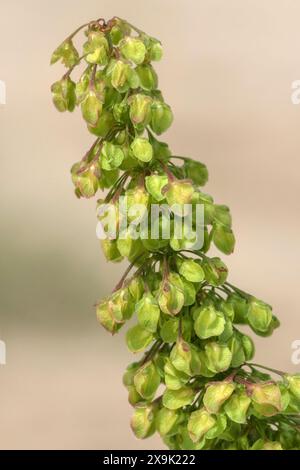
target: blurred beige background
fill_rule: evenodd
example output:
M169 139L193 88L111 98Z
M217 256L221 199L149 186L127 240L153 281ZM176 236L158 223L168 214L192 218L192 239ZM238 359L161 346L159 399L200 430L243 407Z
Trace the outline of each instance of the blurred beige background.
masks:
M0 0L0 77L7 85L7 104L0 107L1 182L0 187L1 225L0 338L7 344L7 366L0 366L0 449L158 449L163 447L157 436L145 442L135 440L128 426L131 411L121 380L122 372L133 357L126 350L122 335L112 338L96 324L93 303L109 292L123 271L125 266L106 265L95 236L95 201L79 201L74 197L69 175L69 167L83 155L92 138L86 131L79 115L59 115L52 105L48 87L62 74L62 66L49 67L50 52L79 24L100 17L122 16L163 41L165 58L157 67L161 87L168 102L172 105L176 119L166 137L175 153L194 156L208 165L211 177L207 189L217 200L231 206L238 243L235 254L226 260L231 270L231 281L272 303L283 324L270 339L257 339L257 359L281 369L299 371L300 367L291 363L291 342L300 338L299 302L300 168L300 107L291 103L291 83L300 77L300 3L293 0L154 0L150 2L134 0L89 0L82 2L67 0Z

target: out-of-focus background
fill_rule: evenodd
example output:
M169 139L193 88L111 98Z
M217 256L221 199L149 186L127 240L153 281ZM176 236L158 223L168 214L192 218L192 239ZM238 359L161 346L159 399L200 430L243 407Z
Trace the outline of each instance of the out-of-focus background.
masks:
M111 291L126 265L110 265L105 262L95 235L95 201L76 200L69 175L69 167L82 156L92 140L81 119L80 113L60 114L52 106L49 87L63 72L61 65L49 67L51 51L80 24L99 17L122 16L163 42L165 59L157 65L161 88L175 115L174 124L166 137L175 153L193 156L207 164L210 171L208 190L218 202L227 203L232 210L237 241L236 254L226 259L233 282L271 303L283 324L270 339L257 339L257 360L284 370L299 371L299 367L291 362L291 343L300 337L299 303L300 217L300 107L291 103L291 83L300 78L300 3L292 0L200 0L154 0L150 2L134 0L89 0L82 2L67 0L2 0L0 16L0 80L5 81L7 89L7 104L0 106L0 140L1 170L0 197L1 219L0 337L7 344L7 365L0 367L0 449L158 449L164 447L158 437L137 442L128 427L131 411L121 380L122 373L133 356L127 352L122 333L112 338L97 324L93 307L95 301Z

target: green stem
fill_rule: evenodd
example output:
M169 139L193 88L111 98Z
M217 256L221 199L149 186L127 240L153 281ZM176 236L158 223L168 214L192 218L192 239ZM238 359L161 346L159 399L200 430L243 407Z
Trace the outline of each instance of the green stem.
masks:
M152 346L149 350L145 355L141 362L141 366L142 366L152 359L156 354L163 343L164 342L160 340L156 340Z
M248 365L250 367L255 367L263 369L274 373L278 375L283 377L286 373L282 371L272 368L258 364L254 363L245 363L245 365Z
M159 163L165 172L168 177L170 183L171 182L176 181L177 179L176 177L171 171L166 164L159 160L158 161Z
M240 289L233 285L228 282L226 282L225 285L226 285L241 295L247 298L248 299L252 297L251 295Z
M114 292L118 290L123 287L124 282L126 279L128 275L132 269L135 265L138 260L141 259L144 254L141 254L135 258L133 262L129 265L122 277L116 286L113 291Z
M121 183L113 195L111 200L113 204L118 200L124 188L124 186L126 182L129 177L129 174L125 173L127 174L124 174L124 178L123 178Z
M97 145L100 143L101 139L102 138L97 138L94 142L90 148L86 153L82 159L82 161L87 163L87 166L85 166L77 171L77 175L79 175L87 170L87 167L91 166L95 161L95 158L94 158L90 161L89 162L89 158L92 153Z
M141 274L142 274L146 267L146 266L152 262L152 256L151 256L147 258L146 258L144 262L142 264L137 270L134 274L133 278L134 277L136 277ZM143 252L135 261L135 263L144 256L146 255Z
M95 78L97 69L97 65L96 63L93 67L90 79L90 88L93 90L95 90Z
M167 257L168 256L164 255L163 260L163 280L166 281L168 277L169 273L169 267L167 259Z
M115 183L108 193L107 194L105 200L105 202L109 202L112 198L120 186L121 185L123 184L123 180L124 181L128 174L126 172L124 173L123 173Z
M78 62L68 69L66 73L63 75L63 79L68 78L74 69L80 64L81 60L82 60L89 54L85 54L81 56L78 60Z
M73 39L74 36L84 28L89 26L90 25L90 21L89 23L86 23L77 28L76 30L67 37L65 41L67 41Z
M128 22L128 21L116 16L117 17L113 17L115 18L121 21L122 21L128 25L128 26L141 35L145 35L147 34L140 29Z
M210 258L203 253L199 251L194 251L185 249L183 250L182 250L178 253L189 253L197 256L203 259L204 260L210 260Z
M178 339L181 340L183 339L182 324L182 318L181 314L179 318L178 329Z
M224 286L216 286L215 288L219 290L227 295L229 295L233 293L223 285Z
M169 158L172 159L179 159L185 161L190 160L188 157L178 156L173 155Z
M125 280L133 267L134 267L136 260L135 261L131 263L128 267L120 280L113 290L113 292L115 292L120 289L121 289Z

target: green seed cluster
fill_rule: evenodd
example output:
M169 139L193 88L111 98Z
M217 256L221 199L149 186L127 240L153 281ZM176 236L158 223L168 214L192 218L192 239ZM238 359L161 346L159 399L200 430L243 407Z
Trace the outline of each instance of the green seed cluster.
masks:
M78 28L53 53L51 63L61 61L68 69L61 79L52 85L53 102L59 111L72 111L79 105L89 132L97 138L81 160L71 170L76 196L88 198L93 197L99 189L108 189L106 196L98 204L109 203L114 207L117 226L115 237L102 240L102 247L107 260L115 262L128 259L131 264L111 295L97 304L97 318L104 328L114 335L133 315L137 323L127 331L126 339L129 350L135 353L144 353L142 358L129 366L122 379L128 391L130 404L135 408L131 423L132 430L138 438L147 438L157 431L170 449L270 450L300 449L300 375L291 375L251 363L254 353L253 339L238 329L239 325L248 326L256 335L269 336L280 323L269 305L229 283L227 267L219 257L209 257L207 253L212 243L224 254L233 253L235 243L230 212L227 206L215 203L212 197L201 190L209 178L206 166L189 158L173 155L167 144L157 138L172 125L173 113L158 87L157 75L151 63L162 59L161 43L127 22L116 17L106 22L101 19ZM176 217L182 216L186 203L192 206L192 226L197 230L195 209L200 203L204 206L203 245L201 249L193 249L199 235L196 230L193 240L184 233L181 237L176 236ZM160 212L154 220L149 214L151 206L164 203L169 206L170 232L165 237L166 214ZM84 29L86 39L81 53L74 47L73 36ZM70 75L83 62L86 67L76 83ZM135 205L140 207L140 219L136 223ZM126 198L126 212L121 208L120 197ZM150 236L155 225L159 234L158 239ZM279 382L261 369L278 374ZM97 215L105 228L105 213ZM141 223L147 218L148 224Z

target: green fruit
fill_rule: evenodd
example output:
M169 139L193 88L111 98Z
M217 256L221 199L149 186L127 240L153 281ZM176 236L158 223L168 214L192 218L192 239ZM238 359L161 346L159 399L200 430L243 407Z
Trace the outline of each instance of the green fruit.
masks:
M230 254L234 251L235 242L235 238L233 233L231 229L227 228L222 225L218 224L215 224L213 230L213 241L215 245L218 249L224 253L229 255Z
M273 450L271 451L278 450L283 450L281 444L279 442L273 441L265 441L263 445L262 450Z
M135 363L132 363L127 367L125 372L123 376L123 384L126 388L127 387L134 385L134 377L138 370L140 366L138 362L133 362Z
M242 335L241 341L245 356L246 361L251 361L249 360L253 359L255 352L255 347L253 341L250 337L246 335Z
M129 259L133 259L142 254L143 252L143 247L141 241L137 239L132 238L132 233L130 229L122 231L119 233L119 237L117 241L117 246L119 251L123 257L127 257Z
M162 407L157 414L156 419L156 428L160 435L163 436L169 435L168 436L175 434L177 430L177 426L176 426L180 420L180 415L177 411L168 409L169 408Z
M251 403L251 399L248 396L244 391L236 391L224 405L224 410L229 419L235 423L242 424L246 423L248 410Z
M287 380L289 389L292 394L298 399L300 400L300 374L296 374L298 375L285 375L285 379Z
M118 45L122 38L126 35L130 34L131 30L128 24L124 21L118 18L114 18L114 25L111 29L109 33L112 43L116 46Z
M193 283L183 278L182 281L183 286L184 302L184 306L190 306L194 304L196 299L196 289Z
M188 432L190 437L193 442L198 442L204 437L206 433L214 427L216 423L216 419L207 411L204 409L200 409L202 410L195 411L191 414L188 423Z
M51 64L53 64L61 60L62 63L68 68L70 68L74 66L78 63L79 57L78 51L76 49L71 39L69 39L65 41L53 52L51 59Z
M132 152L134 157L141 161L146 163L153 159L153 149L151 145L147 139L146 138L138 137L132 142L131 147Z
M167 389L163 395L163 405L167 408L171 410L176 410L181 408L192 403L195 397L196 392L188 387L183 387L178 390L171 390Z
M128 285L128 288L131 295L134 301L137 302L141 299L144 293L145 287L145 285L143 279L139 277L135 276L134 276Z
M117 168L120 166L124 159L124 154L121 148L109 142L105 142L101 150L100 159L101 167L105 170L109 171Z
M85 60L90 64L107 65L108 61L108 56L109 46L107 40L105 36L102 32L98 31L91 31L88 36L88 41L84 44L83 48L85 56Z
M219 286L225 283L227 279L228 275L228 270L225 264L217 257L213 257L215 258L205 259L202 265L205 274L205 278L208 283L215 287Z
M103 327L111 333L113 334L118 331L122 324L122 322L118 322L115 318L111 309L108 302L105 301L100 303L97 307L96 313L97 317L98 320Z
M270 306L263 302L258 300L259 299L252 298L248 305L247 316L248 322L252 329L258 334L263 333L267 333L271 325L272 319L272 310Z
M102 110L103 104L97 96L95 92L94 91L90 91L82 102L81 107L82 115L87 124L91 126L96 126L100 117Z
M180 274L187 280L191 282L195 282L196 283L201 282L204 280L205 276L204 272L202 268L196 261L192 260L185 260L181 265L179 271Z
M175 343L178 335L179 321L177 318L172 318L172 319L165 321L162 326L160 332L160 336L162 340L166 343Z
M140 396L147 400L152 400L159 386L160 382L160 377L156 368L153 362L148 362L138 369L138 370L134 376L134 384L136 389Z
M160 308L162 312L168 315L177 315L181 310L184 304L184 292L177 287L168 279L162 281L158 294L158 301Z
M163 53L162 47L160 42L152 38L151 39L149 47L149 57L151 61L160 61L162 57Z
M104 110L101 114L95 126L88 125L88 130L93 134L100 137L106 137L110 130L115 124L114 116L111 112L107 111Z
M95 174L92 170L88 170L85 172L80 174L77 178L76 182L76 186L79 190L81 195L86 198L90 198L94 196L96 194L99 185L97 176Z
M136 308L135 312L137 315L138 321L140 325L151 333L155 333L157 329L158 323L160 316L160 310L157 302L153 295L149 292L144 294L140 301L136 304Z
M231 366L234 367L238 367L242 365L245 361L246 359L243 346L241 341L235 333L229 340L227 343L232 355Z
M124 58L130 60L136 64L141 64L144 60L146 52L146 48L144 44L140 39L127 37L123 40L122 41L120 45L120 51Z
M127 92L130 88L134 89L138 88L139 84L139 79L137 74L134 69L131 68L130 65L120 60L119 60L112 62L109 72L111 81L112 87L116 89L119 93L123 93Z
M152 130L158 135L160 135L168 129L171 125L173 121L173 114L171 108L166 104L162 102L156 101L151 105L151 123L150 125Z
M149 194L158 202L162 201L164 198L164 196L162 192L163 188L168 184L168 180L167 176L163 175L153 175L145 177L145 182L146 188Z
M173 211L176 206L180 207L185 204L190 204L192 201L192 197L194 193L194 189L192 184L188 181L179 181L175 180L168 185L165 189L165 196L169 205Z
M144 65L140 65L136 67L136 71L138 75L140 81L140 85L143 90L150 91L157 88L158 82L157 74L153 68L150 64L146 64Z
M224 330L225 324L225 320L223 314L215 309L213 305L209 305L207 306L201 307L196 310L193 315L194 321L194 328L197 335L200 339L206 339L214 336L218 336L222 334Z
M128 345L129 350L135 353L142 351L153 341L153 334L139 325L136 325L128 330L126 337L127 347Z
M149 406L136 408L131 420L131 428L137 438L142 439L151 436L155 431L155 409L152 405L147 405Z
M129 112L130 120L134 126L142 126L142 128L148 125L150 121L151 117L151 107L152 99L148 96L141 94L136 94L131 96L128 100L130 110Z
M246 324L247 322L248 308L248 301L243 297L235 293L231 294L230 294L227 300L228 305L232 306L234 313L234 323L241 324Z
M225 228L230 229L232 224L232 220L230 212L230 210L227 206L223 205L215 205L214 208L214 221L217 225L221 225Z
M267 417L275 415L283 409L282 402L281 392L279 386L276 384L263 383L253 385L252 389L251 398L254 407L257 412L263 416L267 416Z
M232 394L235 388L234 383L221 382L217 382L217 383L209 385L207 389L203 398L203 402L207 411L211 413L217 414L224 402L226 402Z
M205 164L190 159L186 159L184 163L184 167L186 174L187 178L191 179L196 185L203 186L207 183L208 179L208 172L207 168Z
M51 88L52 94L53 102L57 109L57 110L61 112L68 111L72 112L75 108L76 104L76 95L75 91L76 87L74 82L68 77L59 81L54 83Z
M176 344L173 348L170 355L170 360L173 366L179 371L184 373L188 375L192 375L191 372L190 365L192 357L192 353L189 344L182 339L179 339Z
M116 240L103 239L105 240L101 240L101 245L105 256L107 261L118 262L122 260L123 258L118 249Z
M215 342L209 342L205 347L205 357L206 367L212 372L216 374L220 372L226 371L230 366L232 358L232 354L230 350L227 346L219 344Z
M167 389L172 390L177 390L182 389L183 386L189 381L190 377L190 376L176 369L168 359L164 367L164 378Z
M199 204L203 205L204 211L204 219L205 225L210 225L213 223L214 219L215 211L215 207L213 203L213 199L210 195L203 193L198 190L194 195L193 199L193 203L195 204Z

